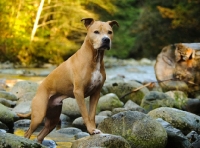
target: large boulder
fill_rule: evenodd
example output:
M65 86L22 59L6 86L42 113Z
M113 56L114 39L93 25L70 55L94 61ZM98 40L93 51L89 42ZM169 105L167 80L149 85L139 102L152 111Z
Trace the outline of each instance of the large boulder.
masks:
M197 132L198 133L200 133L200 118L199 116L192 113L191 113L177 109L168 107L162 107L153 110L148 113L151 117L157 119L157 118L161 118L166 121L168 122L174 127L181 130L184 133L182 134L187 134L193 130Z
M143 85L135 81L131 81L127 83L128 82L116 81L117 82L110 81L109 83L109 81L105 83L103 87L101 92L105 95L105 94L112 93L116 94L120 99L123 103L125 103L129 100L131 100L136 103L139 104L140 104L142 99L144 96L144 95L149 93L149 90L145 87L135 92L132 93L129 92L133 91L135 89L140 87L143 86ZM127 94L127 93L131 93L129 94L130 95L126 95Z
M153 119L149 116L143 113L136 111L126 111L114 115L111 117L104 119L104 121L99 124L98 129L105 133L113 134L115 135L119 135L123 137L128 141L132 148L138 147L143 148L165 148L165 146L167 142L167 135L166 131L162 126L162 125L155 120Z
M73 148L102 148L100 147L109 148L130 148L130 146L129 144L123 137L114 135L106 134L95 134L97 135L89 136L85 137L77 140L73 142L72 147Z

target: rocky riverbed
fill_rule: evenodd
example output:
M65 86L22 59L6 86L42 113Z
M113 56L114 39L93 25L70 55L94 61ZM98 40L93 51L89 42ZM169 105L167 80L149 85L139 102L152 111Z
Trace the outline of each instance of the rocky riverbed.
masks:
M172 90L164 93L157 83L150 87L144 87L135 92L128 94L131 91L149 82L155 82L156 78L154 72L154 60L143 59L139 61L133 59L127 60L122 60L111 58L105 58L105 63L107 75L107 79L101 92L101 97L98 103L96 118L97 127L103 132L102 134L90 136L87 132L75 100L72 98L68 98L63 101L63 107L61 117L60 115L61 122L45 139L43 145L39 145L35 140L37 134L43 125L33 135L30 140L23 138L24 131L28 129L31 119L20 119L16 114L17 112L26 113L30 111L30 107L31 101L36 91L38 86L44 78L56 66L47 64L40 68L23 68L14 66L12 63L4 63L0 65L0 89L0 147L40 147L75 148L80 147L88 148L93 147L122 148L133 148L137 147L146 148L169 148L173 147L180 148L199 148L200 142L200 96L195 98L189 98L187 93L176 90ZM85 101L87 105L90 98L86 98Z

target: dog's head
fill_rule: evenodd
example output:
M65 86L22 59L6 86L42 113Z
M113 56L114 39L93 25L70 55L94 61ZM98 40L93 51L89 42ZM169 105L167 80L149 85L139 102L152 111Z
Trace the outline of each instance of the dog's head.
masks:
M84 24L88 31L87 34L87 38L88 36L89 41L93 47L94 49L99 50L109 50L111 47L111 41L113 36L113 32L112 27L115 25L119 26L117 22L118 21L113 20L113 21L102 22L100 21L96 21L92 18L83 18L85 19L80 20L84 22Z

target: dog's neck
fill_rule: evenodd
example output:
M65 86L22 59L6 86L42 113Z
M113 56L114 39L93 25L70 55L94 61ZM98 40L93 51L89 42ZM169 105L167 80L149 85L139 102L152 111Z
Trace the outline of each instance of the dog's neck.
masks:
M84 52L84 55L88 54L87 55L88 60L92 60L92 62L98 63L100 62L101 63L103 62L104 50L100 50L94 49L91 43L90 42L87 38L87 35L86 37L83 44L82 45L81 49L79 49L83 51L81 52Z

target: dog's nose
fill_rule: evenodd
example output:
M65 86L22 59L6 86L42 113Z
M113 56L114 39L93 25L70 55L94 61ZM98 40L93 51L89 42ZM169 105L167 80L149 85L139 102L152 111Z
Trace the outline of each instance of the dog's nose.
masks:
M104 37L103 39L102 37L102 42L105 43L110 43L110 39L108 37Z

